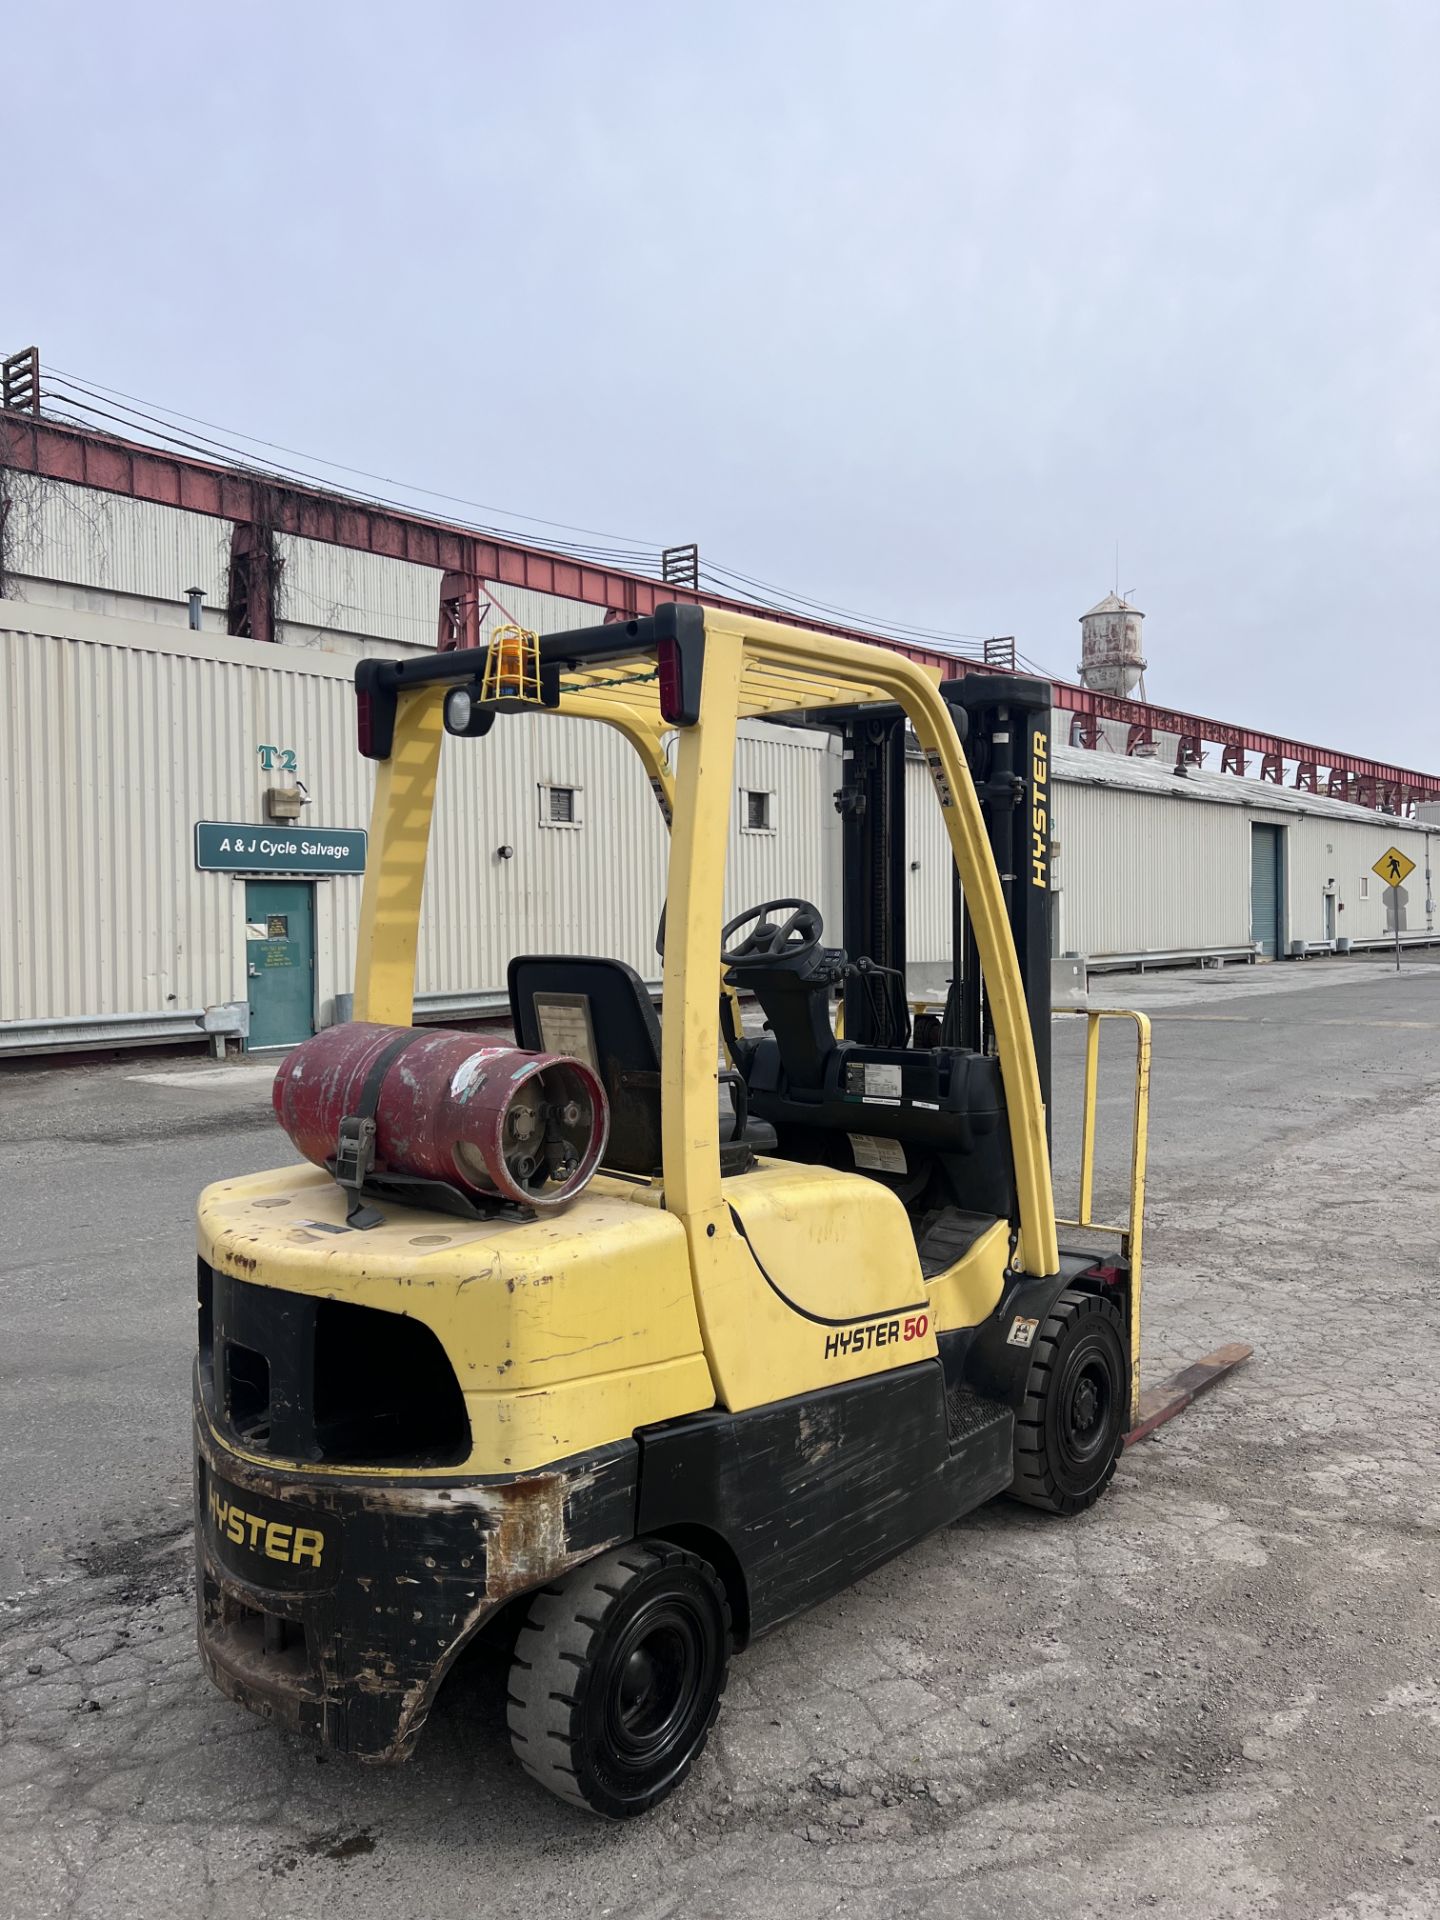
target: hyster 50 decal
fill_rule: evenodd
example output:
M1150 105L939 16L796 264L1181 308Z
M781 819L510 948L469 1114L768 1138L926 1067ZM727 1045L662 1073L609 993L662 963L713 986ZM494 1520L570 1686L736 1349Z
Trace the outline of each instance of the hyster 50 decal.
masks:
M913 1315L896 1317L887 1321L871 1322L838 1331L826 1337L824 1356L830 1358L855 1354L889 1345L902 1340L906 1342L924 1338L929 1329L929 1314L923 1312Z

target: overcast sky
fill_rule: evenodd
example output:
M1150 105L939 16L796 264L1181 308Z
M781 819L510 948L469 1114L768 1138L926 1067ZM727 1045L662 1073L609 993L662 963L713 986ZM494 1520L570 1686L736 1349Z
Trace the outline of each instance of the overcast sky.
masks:
M1119 578L1145 612L1151 698L1435 770L1440 432L1440 6L1433 0L1101 0L647 4L182 6L90 3L23 10L5 28L7 187L0 346L36 344L57 367L288 446L520 513L657 543L697 539L709 560L870 615L969 634L1006 633L1057 675L1075 676L1079 615Z

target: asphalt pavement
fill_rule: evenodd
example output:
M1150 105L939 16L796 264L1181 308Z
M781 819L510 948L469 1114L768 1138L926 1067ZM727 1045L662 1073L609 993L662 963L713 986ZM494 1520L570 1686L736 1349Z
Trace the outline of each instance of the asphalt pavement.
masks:
M936 1536L739 1659L716 1736L688 1786L647 1820L608 1828L538 1793L513 1761L501 1730L504 1675L478 1660L448 1685L414 1760L397 1771L364 1771L258 1722L211 1691L194 1656L189 1549L188 1377L194 1332L192 1204L204 1182L290 1158L269 1114L267 1067L164 1059L0 1071L0 1914L20 1916L293 1916L626 1915L628 1920L849 1916L1031 1920L1271 1916L1284 1920L1429 1920L1440 1911L1440 1312L1440 964L1412 954L1399 974L1379 958L1107 979L1096 1002L1147 1007L1155 1030L1144 1376L1151 1382L1228 1339L1255 1345L1251 1363L1123 1461L1109 1494L1088 1516L1061 1522L1000 1502ZM1081 1022L1056 1020L1057 1172L1072 1181ZM1103 1083L1102 1199L1116 1205L1128 1083L1119 1031Z

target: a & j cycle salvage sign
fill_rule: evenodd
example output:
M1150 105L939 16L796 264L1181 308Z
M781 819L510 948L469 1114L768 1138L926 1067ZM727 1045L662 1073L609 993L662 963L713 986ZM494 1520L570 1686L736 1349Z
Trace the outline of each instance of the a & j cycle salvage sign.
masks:
M308 828L260 827L244 823L197 822L195 826L195 863L198 870L241 873L358 874L365 870L367 838L365 830Z

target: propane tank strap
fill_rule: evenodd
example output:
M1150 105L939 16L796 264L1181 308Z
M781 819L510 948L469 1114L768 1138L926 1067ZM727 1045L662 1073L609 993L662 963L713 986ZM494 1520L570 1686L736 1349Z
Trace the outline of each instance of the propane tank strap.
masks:
M341 1118L332 1170L337 1183L350 1198L346 1224L355 1230L367 1230L383 1223L383 1215L363 1203L362 1190L375 1165L376 1109L385 1076L397 1057L425 1035L413 1028L396 1035L373 1057L352 1112Z

